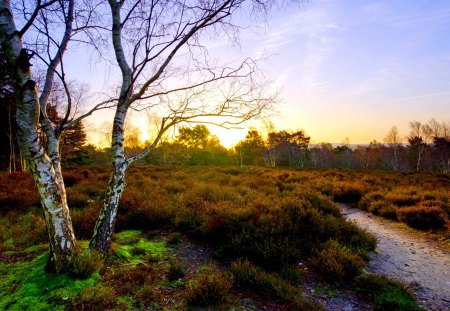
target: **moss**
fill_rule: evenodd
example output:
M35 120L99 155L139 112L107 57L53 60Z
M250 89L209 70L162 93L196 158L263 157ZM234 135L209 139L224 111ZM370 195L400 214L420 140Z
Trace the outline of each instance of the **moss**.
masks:
M14 242L12 238L10 238L4 242L0 244L0 247L6 247L10 248L14 247Z
M163 260L168 250L165 241L157 240L150 241L143 238L141 231L135 230L128 230L115 235L116 239L116 242L113 246L117 257L125 263L134 267L145 262L158 262Z
M0 280L0 309L19 310L63 310L63 301L71 299L86 288L95 287L99 279L99 274L97 273L84 280L74 280L65 274L59 275L48 274L44 269L48 259L48 254L40 255L30 262L8 265L0 264L0 272L3 276Z
M167 279L163 279L158 285L158 287L164 289L176 287L180 287L185 285L184 281L180 279L172 280Z
M143 233L139 230L127 230L115 234L114 237L115 237L115 241L120 244L130 244L139 240L142 234Z

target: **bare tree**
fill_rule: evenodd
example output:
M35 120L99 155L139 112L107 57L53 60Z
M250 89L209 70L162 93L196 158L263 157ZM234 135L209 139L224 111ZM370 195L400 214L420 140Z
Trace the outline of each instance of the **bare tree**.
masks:
M56 272L60 272L66 270L75 250L76 244L68 208L60 161L59 144L63 130L75 124L81 118L68 122L73 108L71 94L65 78L63 59L70 40L77 40L77 34L89 28L86 23L88 14L84 5L80 10L76 9L74 0L20 1L15 2L0 0L0 41L7 63L8 71L13 79L16 105L16 120L21 151L34 178L41 199L41 203L47 226L50 244L49 268ZM47 104L51 95L55 78L59 78L65 90L67 102L65 112L59 122L54 122L47 116ZM32 74L31 67L32 59L45 66L45 79L42 85L42 89L38 89L36 77ZM45 136L45 145L40 136L41 131ZM75 15L80 20L74 21Z
M424 152L428 145L429 141L432 136L432 128L427 124L423 124L418 121L412 121L409 123L410 129L410 133L408 137L408 141L411 147L414 151L416 160L416 171L419 171L422 157Z
M391 159L390 160L391 166L394 171L398 171L399 167L399 153L401 146L401 137L399 133L397 126L393 126L389 131L384 140L384 141L388 146L390 150L391 155Z
M74 7L74 1L63 2L53 1L42 2L38 1L32 14L21 29L17 29L13 16L10 1L0 1L0 36L3 49L15 83L16 101L16 121L18 125L19 139L22 151L34 176L40 196L49 234L51 251L51 262L57 272L63 270L64 266L73 254L75 243L75 239L69 214L64 186L60 168L58 148L58 138L60 134L60 129L45 118L42 125L49 141L47 151L43 148L38 132L39 113L45 111L44 107L50 93L55 68L60 64L61 58L67 47L67 42L72 33L72 26ZM30 59L34 54L25 48L22 40L24 35L39 16L45 16L45 10L64 4L65 8L59 7L60 11L67 21L64 34L58 50L51 60L52 64L48 71L48 75L43 92L40 97L30 70Z
M210 1L121 1L109 0L112 24L111 39L117 62L122 78L113 125L112 144L113 163L103 206L96 224L90 247L106 254L109 248L116 218L119 201L125 186L125 173L128 166L153 150L166 132L175 125L185 122L214 123L224 127L232 127L261 114L269 108L275 98L267 93L267 85L261 84L255 60L246 59L237 67L218 65L210 61L204 43L205 35L223 33L233 36L236 28L232 23L232 15L241 10L250 9L266 11L270 6L272 1L246 1L242 0ZM162 116L157 136L138 154L127 158L124 152L124 126L127 115L130 109L137 111L157 110ZM212 121L210 117L222 117L216 121Z

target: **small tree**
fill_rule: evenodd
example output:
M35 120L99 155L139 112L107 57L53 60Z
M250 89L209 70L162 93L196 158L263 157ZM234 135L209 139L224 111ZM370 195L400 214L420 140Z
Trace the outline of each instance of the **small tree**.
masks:
M260 163L263 150L264 146L264 141L261 135L258 130L254 129L250 129L247 133L246 138L238 143L235 148L236 152L238 156L238 160L239 166L248 165L252 164L256 165Z
M409 123L410 129L410 133L408 137L409 146L410 152L412 156L415 161L415 167L416 171L419 171L424 152L428 146L429 141L432 135L432 129L428 124L423 124L418 121L413 121Z
M384 141L388 146L391 155L390 160L391 167L394 171L398 171L399 169L399 157L401 146L401 137L399 133L397 126L393 126L389 131L384 140Z

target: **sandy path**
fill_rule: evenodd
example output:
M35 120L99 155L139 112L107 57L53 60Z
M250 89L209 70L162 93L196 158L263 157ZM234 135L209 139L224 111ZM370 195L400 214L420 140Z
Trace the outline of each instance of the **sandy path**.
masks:
M349 219L356 222L358 226L362 227L375 235L378 240L378 248L368 265L367 270L373 273L380 274L384 274L401 281L412 286L417 295L420 305L429 310L450 310L450 252L441 248L434 242L427 239L422 235L407 231L397 226L391 222L361 210L341 205L343 214Z

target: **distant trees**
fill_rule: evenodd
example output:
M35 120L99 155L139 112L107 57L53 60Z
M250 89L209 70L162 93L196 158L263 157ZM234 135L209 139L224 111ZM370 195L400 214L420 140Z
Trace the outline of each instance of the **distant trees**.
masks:
M20 165L20 169L24 169L24 163L21 159L20 152L16 135L15 124L15 99L13 87L14 85L14 81L7 69L7 63L3 49L0 47L0 141L2 142L0 145L0 169L3 169L7 168L8 172L16 171L16 167Z
M352 147L346 138L341 144L333 146L329 143L310 144L310 138L305 135L303 131L294 132L286 130L276 131L272 129L265 137L256 129L249 130L247 137L235 146L235 156L238 160L239 165L293 166L358 168L365 169L377 169L398 171L403 170L430 170L448 173L450 166L450 126L448 122L437 122L434 118L426 123L416 121L410 122L411 131L408 136L403 138L396 126L391 127L384 139L384 143L374 140L367 145L357 145ZM406 140L407 144L402 142Z
M262 158L264 145L265 143L263 138L257 129L250 129L247 134L245 139L239 142L235 147L238 159L239 166L246 165L262 165L263 163L261 162Z

